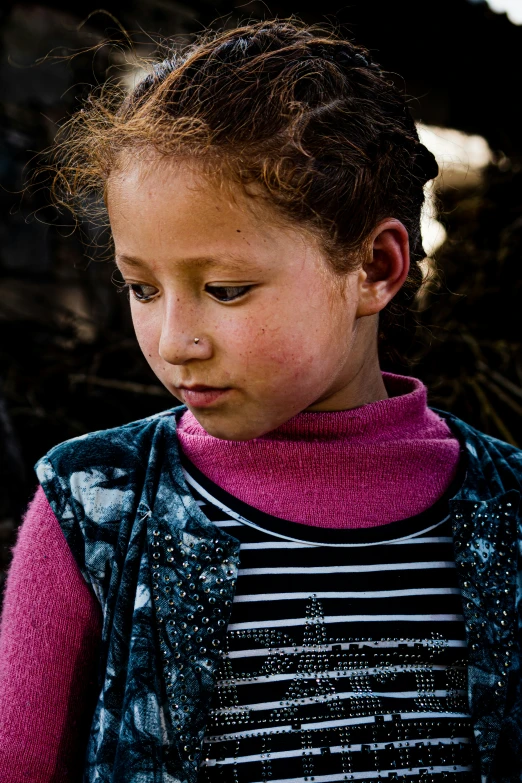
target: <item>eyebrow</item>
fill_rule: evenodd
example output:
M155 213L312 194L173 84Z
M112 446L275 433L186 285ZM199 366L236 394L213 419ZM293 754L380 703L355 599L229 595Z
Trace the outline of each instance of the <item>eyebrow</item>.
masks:
M221 267L226 266L233 269L241 270L251 263L245 259L237 256L228 256L218 257L198 256L184 259L180 259L177 263L182 266L189 267L196 266L202 268ZM147 262L137 257L123 254L114 257L117 264L121 263L131 267L140 268L148 268Z

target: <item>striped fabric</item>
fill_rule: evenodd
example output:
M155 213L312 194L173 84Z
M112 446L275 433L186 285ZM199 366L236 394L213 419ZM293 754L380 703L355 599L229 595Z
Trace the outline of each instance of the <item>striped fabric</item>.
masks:
M323 529L280 520L244 504L208 480L184 456L183 463L186 482L202 510L213 522L241 541L241 564L222 662L206 732L199 783L288 783L386 780L475 782L471 725L466 696L467 656L460 596L454 564L451 533L445 513L447 498L454 494L459 477L441 500L426 513L397 523L361 530Z

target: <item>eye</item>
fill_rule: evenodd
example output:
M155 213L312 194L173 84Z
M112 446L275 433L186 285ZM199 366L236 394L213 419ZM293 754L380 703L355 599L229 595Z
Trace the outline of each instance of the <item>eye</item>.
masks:
M154 286L138 284L128 284L127 287L131 292L134 298L138 301L143 302L147 302L151 300L157 294L158 290Z
M237 299L245 295L252 287L251 285L243 286L211 286L207 285L206 290L219 301L225 302Z

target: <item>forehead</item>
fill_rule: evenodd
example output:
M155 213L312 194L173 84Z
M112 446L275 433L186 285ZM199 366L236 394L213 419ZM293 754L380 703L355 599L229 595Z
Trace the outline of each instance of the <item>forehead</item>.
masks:
M284 255L299 253L303 257L309 253L317 254L317 246L313 237L305 236L301 228L285 224L276 218L264 199L256 199L256 193L246 194L241 186L224 180L220 182L205 176L193 166L163 159L130 161L111 176L107 186L107 204L117 257L163 260L176 258L180 261L190 258L195 266L203 267L211 259L229 259L232 265L239 265L242 259L284 263Z
M177 218L185 220L189 217L196 221L204 212L206 221L222 223L227 220L239 220L251 228L263 229L275 224L288 225L270 204L257 185L249 185L247 189L232 181L224 172L220 175L217 171L207 173L197 161L163 157L155 153L134 160L129 156L109 177L106 188L106 200L111 222L123 212L135 211L145 216L144 210L154 209L159 218L168 214L172 220Z

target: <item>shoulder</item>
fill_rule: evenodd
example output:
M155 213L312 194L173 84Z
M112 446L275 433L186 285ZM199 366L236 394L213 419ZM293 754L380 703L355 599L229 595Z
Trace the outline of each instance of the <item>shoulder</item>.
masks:
M68 440L54 446L37 464L46 461L56 465L63 464L69 470L106 463L110 465L114 464L114 459L131 461L137 463L147 461L147 456L154 439L160 431L175 430L175 413L181 408L173 408L145 418L112 428L91 432Z
M62 442L54 447L36 463L35 468L40 483L55 512L64 517L71 502L80 501L83 506L97 504L103 494L104 505L111 505L118 495L132 491L136 486L166 439L171 443L176 434L176 412L186 408L179 406L148 417L113 428L93 432Z
M507 489L522 485L522 449L513 444L508 443L485 433L470 425L451 413L434 408L431 409L444 419L453 433L460 441L462 449L466 451L472 464L494 483L499 483ZM502 490L499 485L498 490Z

